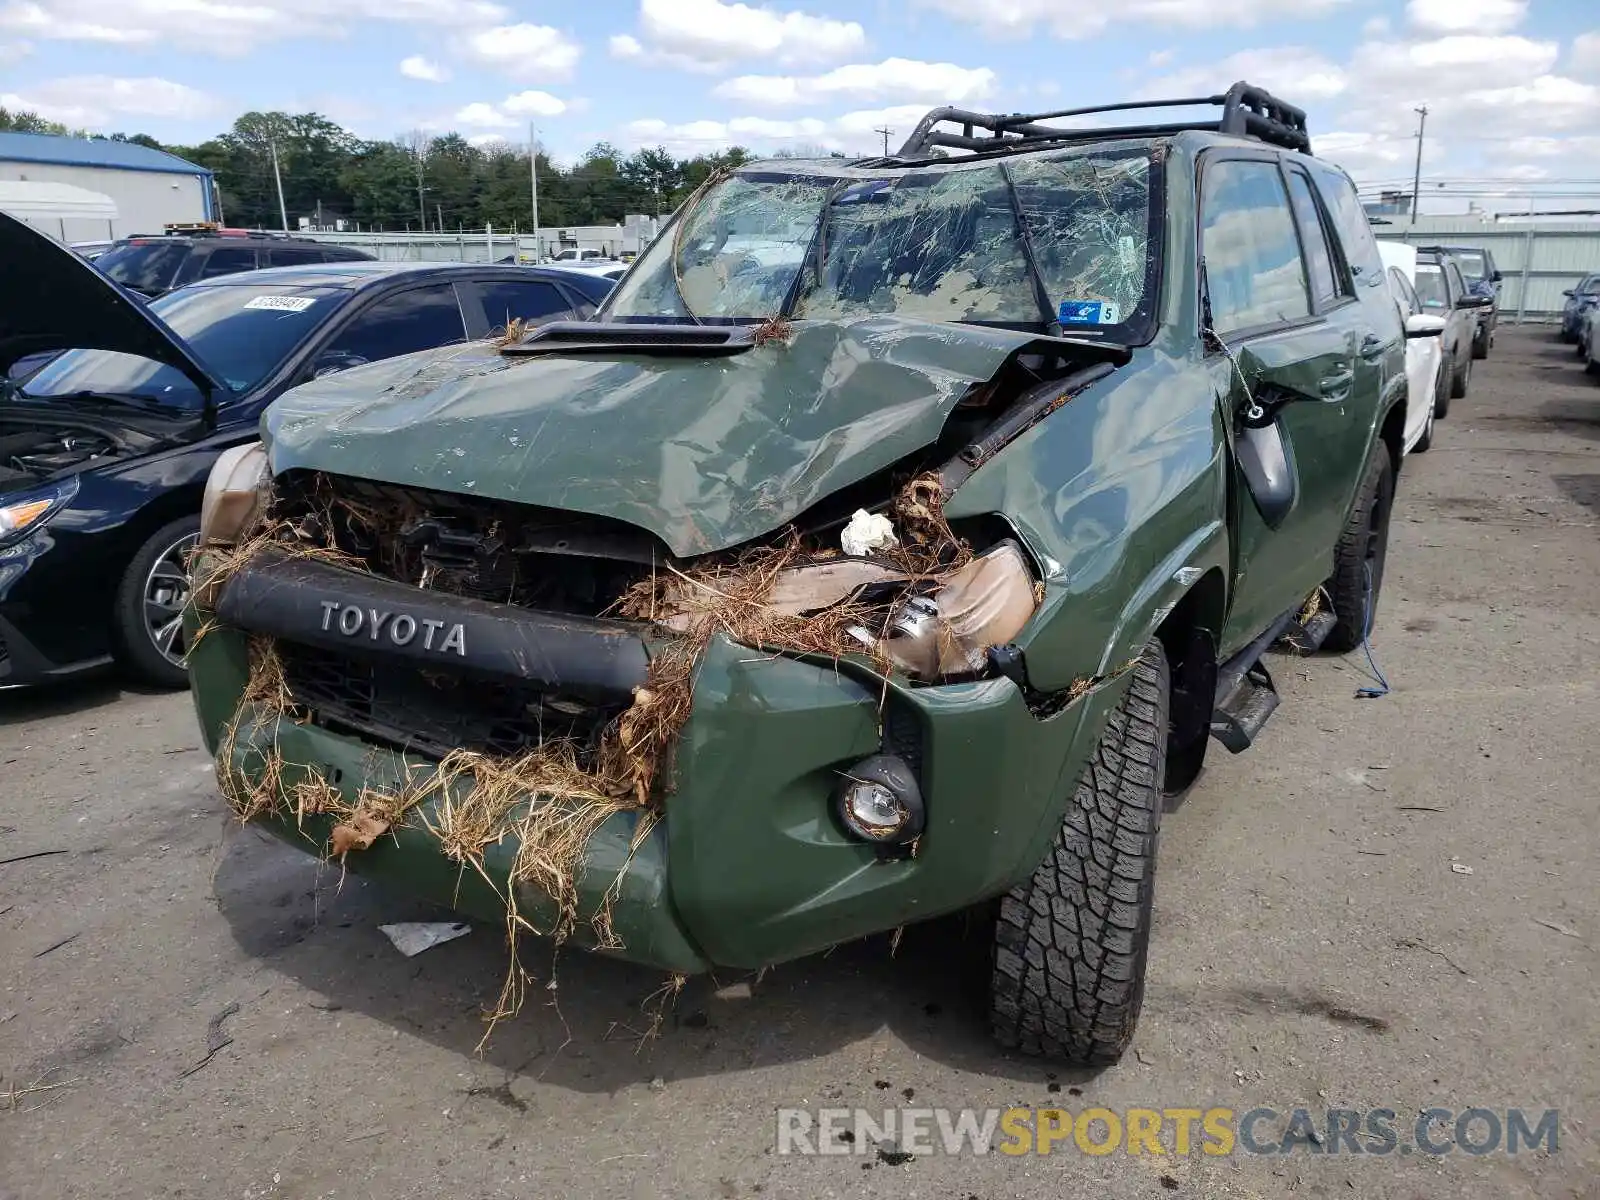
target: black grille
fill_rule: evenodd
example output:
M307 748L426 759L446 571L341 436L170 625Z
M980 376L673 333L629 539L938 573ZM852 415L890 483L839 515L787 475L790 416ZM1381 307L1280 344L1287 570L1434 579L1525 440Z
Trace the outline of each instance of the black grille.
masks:
M535 687L441 671L418 670L415 664L340 656L281 641L276 644L289 691L318 724L336 730L349 730L397 747L439 757L457 748L510 757L537 748L544 740L565 739L573 742L583 762L591 757L603 727L621 711L539 692Z

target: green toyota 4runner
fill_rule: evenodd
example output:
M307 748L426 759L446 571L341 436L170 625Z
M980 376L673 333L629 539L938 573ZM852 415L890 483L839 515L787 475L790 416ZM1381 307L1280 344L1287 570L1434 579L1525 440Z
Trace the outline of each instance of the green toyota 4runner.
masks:
M1007 1047L1084 1062L1113 1062L1130 1043L1143 996L1158 835L1166 798L1193 783L1211 741L1245 750L1279 703L1262 656L1276 644L1347 651L1361 645L1378 601L1405 417L1404 332L1354 186L1311 152L1303 112L1243 83L1209 100L1215 120L1109 128L1053 124L1094 110L1002 117L940 108L893 158L750 163L708 181L629 271L593 321L509 326L498 340L410 356L314 380L284 395L263 417L261 445L229 452L210 478L189 614L194 706L235 809L304 849L473 915L679 973L766 966L936 915L974 908L992 922L992 1026Z

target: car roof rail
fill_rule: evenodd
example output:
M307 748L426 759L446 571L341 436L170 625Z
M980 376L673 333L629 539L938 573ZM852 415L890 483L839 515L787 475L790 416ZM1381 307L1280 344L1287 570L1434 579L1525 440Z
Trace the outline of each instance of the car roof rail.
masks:
M941 147L980 153L1011 152L1051 144L1140 136L1166 136L1185 131L1205 131L1249 138L1310 155L1311 145L1304 111L1277 98L1265 90L1239 80L1224 93L1210 96L1120 103L1029 114L985 114L952 107L937 108L923 117L901 148L896 158L922 158ZM1047 120L1121 111L1194 106L1219 106L1222 111L1217 120L1109 127L1063 128L1040 124ZM961 126L960 133L938 128L946 124Z

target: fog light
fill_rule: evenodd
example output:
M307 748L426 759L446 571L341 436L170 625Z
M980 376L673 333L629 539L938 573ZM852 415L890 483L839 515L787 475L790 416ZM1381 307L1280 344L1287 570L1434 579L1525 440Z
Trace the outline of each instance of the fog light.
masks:
M894 755L881 754L865 759L844 771L836 799L837 812L844 826L854 836L875 844L905 844L913 841L922 833L925 822L925 811L916 778L908 764Z

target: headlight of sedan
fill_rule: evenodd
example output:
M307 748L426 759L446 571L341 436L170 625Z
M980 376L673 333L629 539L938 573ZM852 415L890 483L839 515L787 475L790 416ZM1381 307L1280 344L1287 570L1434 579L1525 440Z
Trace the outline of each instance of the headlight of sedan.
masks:
M268 479L268 461L265 448L258 442L231 448L221 454L209 475L202 500L200 537L202 545L233 546L255 524L263 509Z
M0 547L18 542L43 525L66 505L78 491L77 477L70 477L48 489L36 492L24 498L13 498L0 504Z

